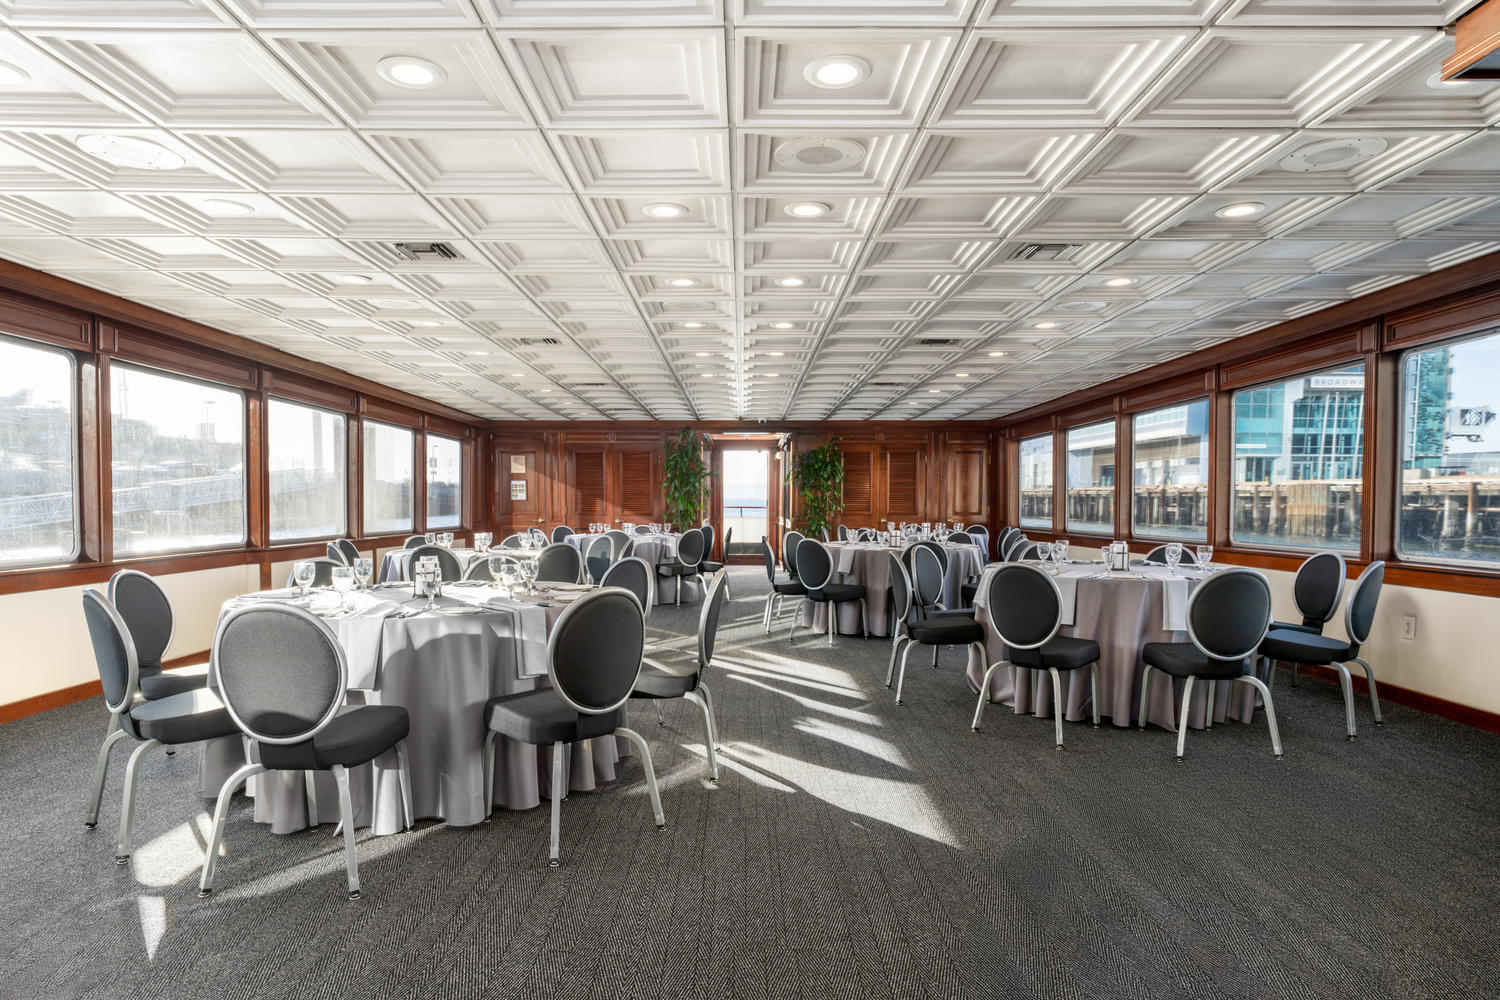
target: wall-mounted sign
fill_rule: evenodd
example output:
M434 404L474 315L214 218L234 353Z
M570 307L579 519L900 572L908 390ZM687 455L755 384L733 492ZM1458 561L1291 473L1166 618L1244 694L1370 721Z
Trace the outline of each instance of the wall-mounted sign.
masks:
M510 497L513 501L518 500L524 501L527 497L527 484L525 480L512 480L510 484Z
M525 475L526 471L526 460L524 456L516 455L512 455L510 459L510 472L514 475Z

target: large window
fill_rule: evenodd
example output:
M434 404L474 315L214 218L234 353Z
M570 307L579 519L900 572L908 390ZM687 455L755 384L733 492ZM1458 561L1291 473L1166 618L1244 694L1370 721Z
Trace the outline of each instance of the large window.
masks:
M365 535L378 535L413 530L413 481L414 435L410 430L366 420L363 427L363 530Z
M267 436L268 444L270 537L273 541L344 536L347 524L346 485L347 472L345 416L272 398L269 403Z
M1210 460L1209 443L1209 402L1201 399L1134 415L1132 423L1132 524L1136 535L1206 541Z
M1067 431L1066 526L1069 531L1105 534L1113 534L1116 469L1115 422L1108 421Z
M429 529L458 527L461 521L462 473L462 447L460 441L430 434L426 437L427 445L426 494L427 525Z
M242 544L246 539L245 412L243 394L191 380L116 364L111 367L111 423L113 546L117 556Z
M1500 564L1500 431L1496 408L1500 406L1500 332L1486 336L1405 354L1402 364L1401 487L1397 547L1403 556Z
M1020 522L1023 527L1036 527L1051 530L1052 524L1053 490L1053 444L1051 434L1021 440L1019 448L1020 456Z
M1358 550L1360 539L1365 377L1362 364L1236 392L1233 397L1234 446L1230 536L1235 542L1282 547Z
M65 562L78 553L77 510L75 487L76 445L72 358L65 353L0 339L0 564Z

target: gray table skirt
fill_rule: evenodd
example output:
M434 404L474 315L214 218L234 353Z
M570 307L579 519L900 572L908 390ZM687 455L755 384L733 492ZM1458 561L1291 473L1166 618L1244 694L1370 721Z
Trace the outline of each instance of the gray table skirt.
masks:
M852 550L851 572L834 574L834 582L862 584L866 590L866 608L868 616L868 631L871 636L890 636L892 628L892 615L889 556L894 552L884 548L856 548ZM945 607L954 608L962 606L961 585L980 572L983 564L974 548L970 554L951 551L943 582L942 601ZM827 629L826 604L803 601L799 613L798 624L826 634ZM838 606L837 633L847 635L861 635L859 604L855 602ZM837 567L838 547L830 546Z

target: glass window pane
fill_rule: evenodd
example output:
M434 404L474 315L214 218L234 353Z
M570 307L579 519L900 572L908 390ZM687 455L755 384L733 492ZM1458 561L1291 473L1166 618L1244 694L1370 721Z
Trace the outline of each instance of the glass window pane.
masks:
M1052 436L1048 434L1021 440L1020 445L1020 469L1019 473L1020 491L1021 526L1051 529L1052 523L1053 491L1053 449Z
M0 339L0 564L65 562L77 554L77 508L75 494L76 437L74 431L76 412L73 390L73 361L69 355Z
M461 522L462 470L462 446L457 440L429 434L427 438L427 525L429 529L458 527Z
M1291 548L1357 550L1360 538L1365 377L1363 365L1309 374L1285 382L1234 393L1234 446L1231 509L1231 537L1235 542Z
M404 428L366 421L363 430L363 503L364 533L368 536L411 531L413 527L412 501L413 495L413 461L414 439L413 432Z
M113 541L116 556L241 544L246 540L245 417L243 394L178 377L117 365L111 365L111 422Z
M1206 540L1210 459L1209 444L1209 405L1207 398L1137 414L1132 421L1132 459L1133 463L1132 520L1135 535L1202 541Z
M271 398L268 409L268 443L270 536L273 541L344 536L347 525L346 482L347 469L345 416L339 414Z
M1068 530L1113 535L1115 528L1114 518L1115 476L1115 422L1109 421L1070 430L1067 434L1067 454L1066 525Z
M1500 338L1498 334L1406 354L1402 367L1402 468L1398 549L1405 556L1471 561L1500 564L1500 423L1495 419L1500 402Z

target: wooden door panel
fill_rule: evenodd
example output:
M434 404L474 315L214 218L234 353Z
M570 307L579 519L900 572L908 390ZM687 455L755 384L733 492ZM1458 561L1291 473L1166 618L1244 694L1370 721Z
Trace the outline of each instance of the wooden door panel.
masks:
M606 452L601 449L569 451L568 460L568 486L566 504L567 524L576 531L584 531L588 523L606 521L608 514L606 479Z
M626 521L646 523L660 520L661 508L659 483L663 452L654 450L623 450L618 453L619 465L618 487L614 506L617 513L611 522Z
M968 523L985 521L987 514L986 491L988 451L981 447L966 447L949 450L949 469L950 511L946 514L951 519L964 521Z
M922 455L917 449L888 450L885 455L884 510L883 520L897 522L922 520L923 507L922 496L923 492L921 479Z

